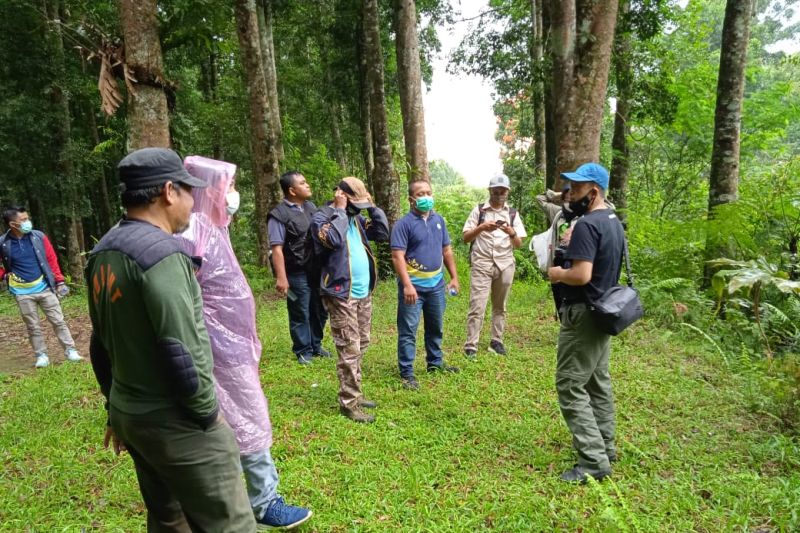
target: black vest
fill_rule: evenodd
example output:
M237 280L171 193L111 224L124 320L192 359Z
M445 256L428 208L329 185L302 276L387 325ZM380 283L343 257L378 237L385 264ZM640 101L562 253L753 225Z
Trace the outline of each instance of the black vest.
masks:
M302 206L302 211L288 206L285 201L281 201L278 206L271 211L268 216L275 219L283 224L286 232L283 245L285 267L287 274L308 271L313 253L313 245L309 230L312 216L317 210L316 206L310 201L306 201Z

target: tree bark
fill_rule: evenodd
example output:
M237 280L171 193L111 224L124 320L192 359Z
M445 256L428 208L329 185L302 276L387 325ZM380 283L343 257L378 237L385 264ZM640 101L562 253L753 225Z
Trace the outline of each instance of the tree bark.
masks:
M282 140L282 126L280 116L280 108L278 94L278 88L273 35L273 23L272 0L258 0L258 11L259 33L267 92L268 104L271 111L271 119L270 126L275 143L274 148L279 167L284 158L284 150Z
M708 218L714 220L716 207L738 201L741 111L744 89L747 46L749 39L749 25L753 7L753 0L728 0L723 24L715 117L714 134L709 181ZM710 227L706 241L705 260L731 256L733 252ZM704 272L704 281L706 285L711 281L712 269L706 265Z
M615 71L617 94L614 128L612 143L612 161L610 175L610 197L615 205L618 217L624 222L626 217L628 176L629 172L629 150L627 140L630 131L629 124L633 82L633 74L631 66L631 36L629 31L621 26L618 21L617 34L615 39L613 63ZM630 6L630 0L621 0L619 12L619 20L627 16Z
M204 101L216 106L217 102L218 74L216 44L212 42L212 50L210 51L206 60L201 62L200 67L201 71L200 76L200 86ZM222 145L221 135L218 128L214 128L212 132L212 155L214 159L222 160L224 156Z
M547 154L545 106L543 60L543 35L542 0L531 0L531 53L532 75L532 93L534 120L534 163L536 176L544 176L546 183L547 169Z
M83 279L83 249L81 245L82 238L76 233L82 226L76 212L78 194L73 162L70 155L71 133L71 117L69 105L69 92L66 86L66 62L61 25L63 20L59 0L49 0L46 5L48 28L47 41L53 60L55 77L51 86L51 93L55 111L58 116L54 138L54 144L56 149L55 168L55 180L62 199L61 207L63 214L62 230L65 238L67 259L66 270L72 280L78 281Z
M385 212L391 225L398 220L400 214L399 201L399 181L393 166L385 98L383 56L381 46L378 7L377 0L363 0L364 43L370 101L371 126L373 142L374 164L372 183L376 202Z
M554 189L556 184L556 164L557 138L555 120L554 69L553 60L545 63L543 70L543 89L545 124L545 159L546 163L545 174L545 183L546 189ZM551 29L550 0L536 0L541 7L542 19L543 40L545 47L544 53L548 58L553 58L553 42Z
M415 0L394 0L394 16L396 39L397 70L404 136L405 149L408 168L408 182L420 180L430 181L427 156L424 111L422 96L422 88L419 45L417 31L417 16Z
M275 200L271 185L276 183L279 171L276 155L274 133L270 126L274 121L268 101L266 80L263 66L258 25L258 19L255 0L236 0L234 5L237 30L249 99L250 135L250 145L255 194L258 247L258 261L261 266L266 266L269 261L269 242L267 228L267 217L271 203Z
M618 9L618 0L549 0L553 64L554 117L557 141L556 175L571 170L586 162L598 162L600 154L600 138L610 63Z
M367 78L367 60L364 45L364 32L362 23L360 30L360 35L358 43L359 71L360 122L361 144L361 153L365 171L366 181L370 189L374 190L372 180L372 176L374 172L374 160L371 121L370 96L369 85Z
M136 92L129 92L128 122L129 126L128 139L128 149L133 150L146 147L171 147L166 94L162 85L164 81L162 52L158 34L157 5L156 0L120 0L119 4L125 49L125 62L137 82L133 84Z
M752 15L752 0L728 0L723 26L715 117L714 135L709 184L709 214L718 205L734 202L738 199L739 163L741 111L745 80L744 74L749 33L749 22Z
M102 235L114 224L111 203L108 187L108 179L105 162L101 162L97 179L98 192L100 197L99 208L99 223L98 234ZM84 102L84 112L88 119L90 133L94 148L100 144L100 138L94 109L88 102ZM87 76L86 59L82 54L81 59L81 67L83 76Z

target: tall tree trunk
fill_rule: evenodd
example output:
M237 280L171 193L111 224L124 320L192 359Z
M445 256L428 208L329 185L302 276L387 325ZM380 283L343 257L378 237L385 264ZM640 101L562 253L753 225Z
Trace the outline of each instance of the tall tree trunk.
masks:
M365 172L366 180L371 190L375 190L372 183L372 177L374 170L374 160L371 121L370 96L369 85L367 78L367 60L364 44L363 23L360 28L358 44L359 69L358 72L359 76L360 118L361 148L361 153Z
M321 45L321 63L325 80L325 107L329 117L331 138L331 146L333 154L341 170L345 172L347 167L347 163L341 131L341 125L340 115L341 107L336 89L336 83L333 74L332 67L327 49L329 45L324 42Z
M419 45L417 31L417 16L415 0L394 0L394 18L396 37L397 70L403 126L406 157L409 168L408 182L420 180L430 181L428 166L422 88Z
M272 0L259 0L257 8L259 27L259 34L264 70L271 121L269 125L273 133L275 156L279 167L284 158L284 150L282 140L282 126L280 116L280 111L273 34L273 21Z
M134 85L135 91L128 94L129 105L128 110L128 146L130 150L148 147L171 147L166 94L162 85L164 80L162 52L158 34L157 5L156 0L120 0L119 4L125 49L125 62L137 81Z
M545 112L545 106L543 60L543 35L542 0L530 0L531 12L531 53L532 75L532 93L534 120L534 161L536 176L547 176L547 166Z
M718 205L734 202L738 199L739 163L741 111L745 80L744 73L749 35L749 21L752 15L752 0L728 0L723 24L715 118L714 135L709 184L709 214Z
M616 207L618 217L624 222L627 212L627 193L629 166L629 150L627 140L629 133L629 123L633 83L633 74L631 66L631 34L627 27L619 23L627 16L630 6L630 0L621 0L617 33L615 40L613 61L615 72L617 95L613 137L612 142L612 161L610 175L610 196Z
M263 66L258 25L258 19L255 0L236 0L234 4L238 36L249 98L250 142L255 194L258 247L258 261L261 266L266 266L269 261L269 242L267 228L267 217L271 202L275 201L271 185L276 183L279 173L275 147L274 133L270 125L274 121L268 101L266 81Z
M98 234L102 235L114 224L113 220L111 202L108 187L108 178L105 163L101 162L96 180L100 199L99 206L99 229ZM101 143L94 108L88 102L84 102L84 112L87 117L92 143L95 148ZM86 58L81 54L81 67L83 75L87 76Z
M544 63L543 72L543 89L545 124L545 185L547 189L554 189L556 182L556 165L557 137L555 117L554 73L555 69L552 61L553 53L553 42L551 29L550 0L536 0L541 7L544 49L543 53L552 60Z
M618 0L549 0L553 63L553 93L556 98L554 113L557 140L556 175L571 170L583 163L600 160L600 138L610 63L618 9Z
M377 0L363 0L364 43L370 100L371 126L373 139L374 165L372 180L376 203L385 211L390 224L394 223L400 216L398 178L393 166L385 100L383 56L381 47L378 8Z
M78 194L73 162L70 154L71 132L71 118L68 93L66 85L66 62L61 26L63 19L59 0L49 0L46 5L48 28L47 40L55 69L55 77L51 90L54 107L58 117L54 138L56 149L55 170L57 187L60 193L62 203L61 208L64 218L62 230L65 236L67 259L67 271L72 280L78 281L83 278L83 250L81 246L82 238L76 233L82 226L79 221L76 208Z
M200 63L200 88L205 102L215 107L218 101L217 95L218 81L218 73L216 44L213 40L211 44L212 49L209 53L206 60ZM223 159L222 139L219 128L213 128L212 133L212 154L213 158L219 160Z
M753 0L728 0L723 25L715 116L714 135L709 183L708 217L713 220L717 206L734 202L738 199L741 111L745 80L744 74L749 33L749 24L753 8ZM722 256L729 256L731 252L713 231L708 231L705 254L706 259L713 259ZM706 281L710 280L711 270L707 267L705 271Z

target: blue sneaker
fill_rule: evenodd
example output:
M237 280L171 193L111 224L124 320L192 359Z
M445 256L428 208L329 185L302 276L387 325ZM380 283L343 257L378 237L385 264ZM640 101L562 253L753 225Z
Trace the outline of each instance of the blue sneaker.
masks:
M262 517L256 520L258 530L280 529L285 530L293 529L305 522L314 514L308 509L301 507L287 505L282 497L278 497L271 503Z
M298 355L297 358L299 364L302 365L310 365L312 362L312 357L309 353L309 355Z

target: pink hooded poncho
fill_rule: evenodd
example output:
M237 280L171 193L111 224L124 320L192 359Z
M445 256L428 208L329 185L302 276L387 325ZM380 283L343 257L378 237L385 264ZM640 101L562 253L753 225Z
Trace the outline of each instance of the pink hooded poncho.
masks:
M183 164L190 174L209 183L207 188L193 190L194 205L189 228L178 236L188 254L202 258L202 265L197 272L197 279L202 291L204 317L212 348L217 397L221 412L234 431L241 453L247 455L270 447L272 443L272 432L267 403L260 383L259 368L261 345L257 336L254 297L231 246L228 230L230 218L226 210L226 196L236 170L236 165L199 156L188 156Z

